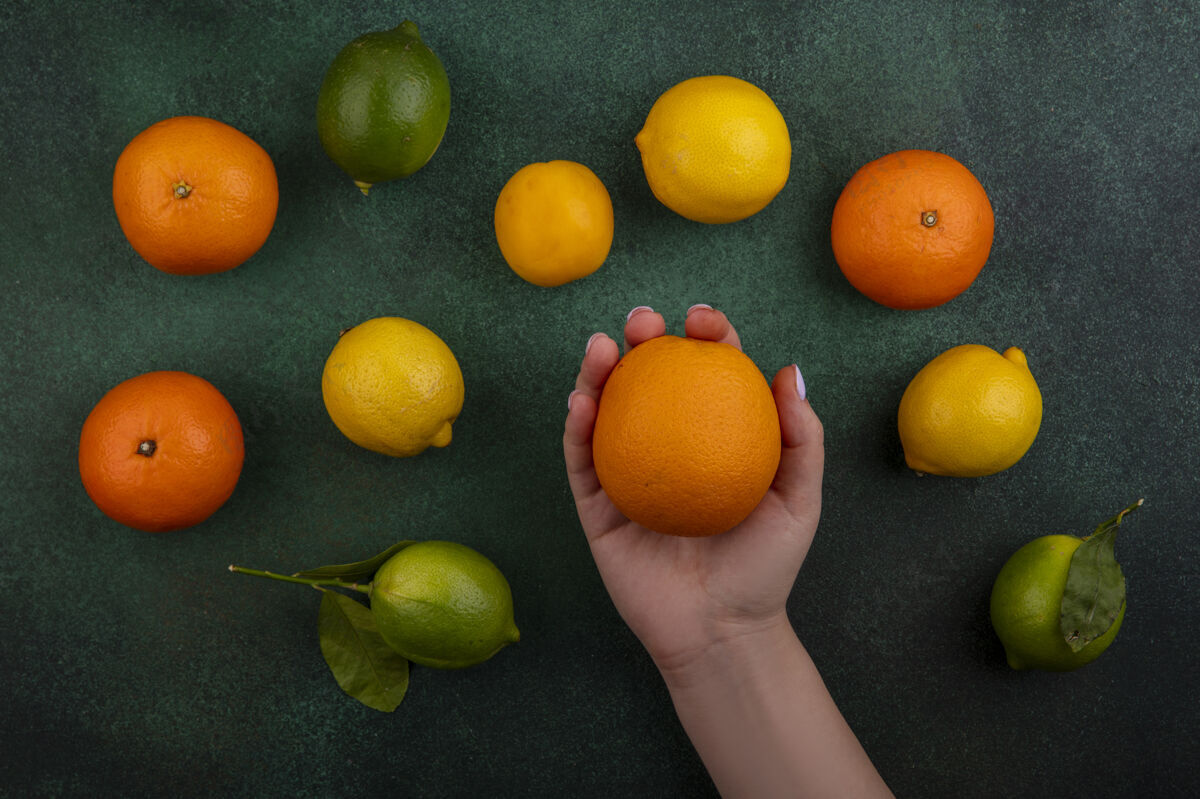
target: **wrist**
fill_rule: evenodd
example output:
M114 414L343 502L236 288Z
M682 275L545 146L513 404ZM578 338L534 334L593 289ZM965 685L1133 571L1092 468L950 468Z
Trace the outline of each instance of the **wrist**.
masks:
M784 610L780 610L777 614L767 617L724 622L713 626L694 645L669 653L651 655L669 690L673 693L694 688L703 688L715 681L723 681L731 678L742 679L753 676L764 664L776 661L775 655L799 645L798 639Z

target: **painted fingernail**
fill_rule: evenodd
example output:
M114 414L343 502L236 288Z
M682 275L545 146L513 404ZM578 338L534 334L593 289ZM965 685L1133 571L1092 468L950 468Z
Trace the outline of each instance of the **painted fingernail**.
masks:
M693 305L687 309L685 316L689 316L695 311L699 309L713 310L712 306L707 304L699 303Z
M568 411L570 412L572 408L572 404L575 398L580 392L578 389L572 391L569 395L567 404L568 406Z
M798 365L794 365L796 389L799 398L803 400L807 398L806 384L799 368Z
M588 339L585 350L585 357L590 351L590 350L597 339L604 335L604 334L600 332L596 332Z
M636 314L642 311L653 311L652 307L646 306L637 306L630 311L627 315L626 320L627 322Z

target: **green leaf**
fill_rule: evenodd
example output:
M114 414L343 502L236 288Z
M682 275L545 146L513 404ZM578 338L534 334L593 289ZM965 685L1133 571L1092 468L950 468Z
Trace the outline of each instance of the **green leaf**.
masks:
M392 712L402 701L409 683L409 663L385 643L368 608L350 597L333 591L323 591L318 620L319 641L322 653L340 687L348 694L369 707L385 712Z
M325 566L314 569L295 573L293 577L317 579L337 579L349 583L365 583L370 581L376 571L394 554L416 542L412 541L401 541L391 546L382 552L369 559L353 563Z
M1115 558L1115 538L1123 518L1142 504L1142 499L1103 523L1073 553L1070 563L1061 607L1060 628L1066 642L1073 652L1078 652L1110 629L1125 603L1125 578Z

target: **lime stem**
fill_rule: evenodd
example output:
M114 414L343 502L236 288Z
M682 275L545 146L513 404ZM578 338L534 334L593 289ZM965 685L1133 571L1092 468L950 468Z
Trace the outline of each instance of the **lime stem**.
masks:
M1085 540L1100 534L1112 528L1118 528L1126 515L1132 512L1138 508L1143 504L1144 499L1140 499L1121 511L1114 517L1100 524L1092 535L1085 537Z
M354 182L356 186L360 189L364 196L368 196L369 189L374 185L371 183L355 180Z
M350 583L334 578L321 579L313 578L305 578L287 575L283 575L267 571L242 567L231 564L228 568L232 572L267 578L287 582L315 586L334 586L353 590L366 594L370 593L369 587L362 586L357 583Z

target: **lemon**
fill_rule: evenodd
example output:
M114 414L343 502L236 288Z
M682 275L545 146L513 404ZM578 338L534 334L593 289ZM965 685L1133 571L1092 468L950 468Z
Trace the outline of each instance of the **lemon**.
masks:
M940 354L920 370L907 387L899 405L898 428L907 464L917 472L960 477L983 476L999 472L1015 464L1030 448L1039 430L1042 414L1042 397L1021 350L1011 346L1002 356L993 349L980 345L960 345Z
M651 190L663 204L690 220L712 224L738 221L761 211L782 189L790 172L791 144L786 122L770 97L755 85L731 76L714 75L691 78L672 87L655 101L635 142L641 154L644 171Z
M541 286L557 286L586 276L597 270L607 257L612 243L614 227L613 208L609 194L601 181L588 167L572 161L556 160L550 162L529 164L516 172L501 190L495 207L494 226L501 253L512 270L528 282Z
M450 107L450 88L446 71L435 53L422 41L417 25L407 20L393 30L365 34L346 45L336 56L324 78L318 95L317 120L319 139L327 153L366 195L372 184L410 176L427 163L441 142L448 123Z
M493 563L477 551L458 543L443 541L423 541L406 547L383 564L373 578L370 590L371 611L384 641L407 660L430 667L450 669L467 667L487 660L505 646L519 640L519 632L514 621L511 589L505 577Z
M353 442L370 450L397 457L414 456L430 446L443 447L451 442L452 425L461 410L465 396L462 372L451 350L436 334L418 323L397 317L379 317L358 325L342 335L328 357L322 377L322 393L326 408L335 425Z
M1035 668L1056 671L1072 670L1094 660L1113 642L1126 612L1123 602L1115 620L1107 631L1077 652L1072 651L1064 639L1060 625L1060 618L1064 592L1073 553L1083 543L1083 539L1068 535L1048 535L1033 540L1018 549L1002 567L994 583L990 603L990 615L993 626L1004 647L1009 665L1015 669Z

